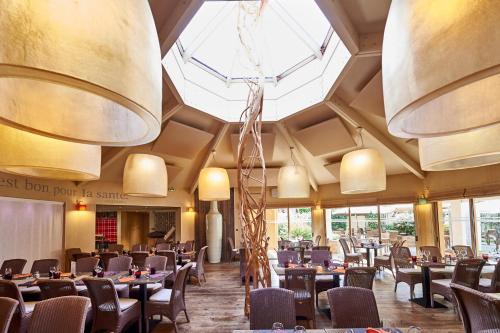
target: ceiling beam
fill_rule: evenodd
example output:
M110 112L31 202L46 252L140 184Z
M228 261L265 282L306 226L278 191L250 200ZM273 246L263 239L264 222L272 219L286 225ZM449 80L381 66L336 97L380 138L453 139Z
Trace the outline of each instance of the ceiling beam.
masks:
M180 35L191 19L203 4L204 0L178 0L174 10L168 14L168 16L161 27L158 27L160 41L160 45L162 58L164 57Z
M339 0L315 0L318 6L329 21L335 31L352 55L356 55L359 51L360 40L359 35L354 25Z
M193 194L198 186L198 182L199 174L203 168L206 168L209 164L210 160L212 156L212 152L217 150L217 149L228 130L231 124L228 123L224 123L221 128L218 132L216 137L212 140L212 144L206 154L203 158L202 162L194 175L194 178L191 183L190 189L190 193Z
M283 136L289 146L296 149L292 149L292 153L295 159L303 166L307 169L308 173L309 182L314 191L318 192L318 185L311 171L311 168L307 161L299 149L297 144L295 140L285 125L281 122L276 122L276 126L281 135Z
M421 179L425 179L425 173L421 169L418 163L413 160L409 155L400 148L391 140L374 126L354 109L349 106L343 101L337 97L333 97L333 99L325 102L326 105L352 126L362 128L375 140L387 148L400 163L416 176Z
M359 37L359 52L354 56L359 57L380 57L382 54L383 32L379 32L377 33L373 33L361 34Z

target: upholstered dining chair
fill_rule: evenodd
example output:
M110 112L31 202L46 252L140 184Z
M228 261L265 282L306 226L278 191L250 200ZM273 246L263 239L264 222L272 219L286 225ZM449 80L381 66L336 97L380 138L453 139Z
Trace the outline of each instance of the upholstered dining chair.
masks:
M323 264L325 260L329 260L331 259L330 252L329 250L319 250L313 249L311 252L311 263L322 264Z
M114 257L110 258L107 267L106 271L115 272L119 272L128 271L131 266L132 262L132 258L128 256L117 256L119 257Z
M82 273L91 272L98 266L99 260L98 258L92 257L83 257L85 258L81 258L76 261L76 273Z
M115 285L111 279L93 278L83 278L83 280L88 290L92 305L93 317L92 332L107 331L118 333L121 332L136 322L138 328L137 332L141 333L141 307L140 302L135 299L125 298L119 298L115 289Z
M309 321L311 328L315 328L315 288L316 268L285 268L285 280L284 285L285 289L291 290L294 294L296 315L299 316L304 317Z
M495 266L491 279L484 278L480 278L478 289L479 291L487 293L500 293L500 262L499 260Z
M451 283L450 287L458 305L464 328L465 333L486 332L500 328L500 300L487 294L459 284Z
M150 268L154 268L157 271L166 271L167 258L163 256L155 256L148 256L145 260L145 265L147 268L148 264ZM155 293L159 291L163 288L164 284L162 281L157 283L153 283L147 284L147 293L148 297ZM140 286L133 286L130 290L130 298L140 299Z
M111 258L114 258L119 256L119 252L104 252L100 254L101 263L105 271L108 271L109 262Z
M11 268L12 274L22 274L24 268L28 260L24 259L10 259L4 261L0 269L0 274L3 274L7 268Z
M298 264L299 253L298 251L290 250L279 250L277 253L278 263L283 266L286 262L290 262L294 264Z
M41 296L42 300L44 300L58 297L69 296L78 296L78 291L73 280L65 279L50 279L52 280L44 279L40 279L37 284L41 291Z
M58 267L59 263L58 259L40 259L34 261L31 268L31 274L33 274L38 271L41 274L47 274L50 272L50 268L53 267Z
M189 322L189 318L187 312L185 300L185 288L187 279L189 275L189 272L193 264L189 263L180 268L178 272L172 289L163 289L151 296L145 306L145 316L148 317L155 315L164 315L172 321L176 333L177 331L177 317L180 312L184 312L187 322ZM148 322L146 331L149 332L149 324Z
M415 295L414 288L416 284L422 283L422 276L421 269L414 268L411 260L411 253L408 247L401 246L395 247L395 246L391 248L396 274L394 291L396 292L398 283L402 282L407 283L410 287L410 299L413 299Z
M467 259L459 260L456 265L451 279L440 279L434 280L431 275L430 289L431 301L431 306L434 307L434 299L433 295L437 294L442 296L456 307L457 305L454 301L454 299L450 285L452 283L461 285L476 290L478 289L481 271L485 263L485 261L481 259Z
M83 333L85 328L85 321L90 302L87 297L75 296L64 296L45 300L37 303L33 312L31 321L28 333L45 333L64 332Z
M327 292L330 306L331 318L333 328L371 327L375 328L379 328L383 326L379 315L375 297L373 291L368 289L355 287L342 287L332 289ZM362 306L358 303L362 300Z
M457 256L461 254L462 253L466 253L466 256L469 258L474 258L475 256L471 246L465 245L455 245L451 247Z
M377 270L375 267L351 267L346 269L344 277L344 286L356 287L368 289L372 290L375 274Z
M16 309L19 303L17 300L7 297L0 297L0 333L7 333L13 316Z
M197 280L199 285L201 286L201 284L202 278L205 283L206 279L204 270L204 266L206 251L208 247L209 246L204 246L199 251L196 263L193 263L193 266L189 273L190 278L191 277L195 277Z
M5 280L0 280L0 297L5 297L13 299L17 301L18 305L10 324L9 333L19 333L26 332L29 326L30 321L33 310L37 302L24 302L23 298L17 286L13 281Z
M315 298L317 308L318 306L318 301L319 297L317 296L322 292L324 292L336 286L334 284L334 279L332 275L317 275L315 279ZM311 252L311 263L315 264L319 264L323 265L325 260L331 260L330 251L328 250L317 250L313 249Z
M176 255L175 251L171 250L159 250L161 251L157 251L157 256L163 256L167 258L166 265L166 270L169 271L173 271L170 275L165 278L165 282L166 286L170 286L174 283L177 272L181 265L177 265L176 256Z
M377 270L381 270L379 269L385 270L385 268L389 269L389 270L392 274L394 278L395 276L393 268L393 260L392 247L389 248L389 249L389 255L385 254L379 255L374 257L374 263L373 267L377 268ZM398 247L397 244L393 247Z
M296 318L294 292L293 291L280 288L261 288L261 289L250 290L250 330L268 330L272 328L273 323L278 322L282 323L285 329L293 329L296 324Z
M235 248L234 242L232 237L228 237L227 239L228 241L231 253L230 254L230 262L232 262L235 258L238 259L239 257L239 249Z
M134 251L136 252L131 252L130 255L132 258L132 263L133 265L137 265L139 268L140 269L144 269L145 267L145 261L148 256L149 256L149 252L147 251Z
M346 238L341 238L340 237L339 242L341 245L344 255L344 261L350 263L354 263L361 264L363 259L363 255L360 253L351 252L351 251Z

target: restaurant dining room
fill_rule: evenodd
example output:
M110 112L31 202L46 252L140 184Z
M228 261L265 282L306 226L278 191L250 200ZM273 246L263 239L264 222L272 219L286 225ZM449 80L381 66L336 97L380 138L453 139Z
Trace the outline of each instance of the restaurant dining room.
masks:
M0 333L180 333L184 332L219 333L500 333L500 0L0 0Z

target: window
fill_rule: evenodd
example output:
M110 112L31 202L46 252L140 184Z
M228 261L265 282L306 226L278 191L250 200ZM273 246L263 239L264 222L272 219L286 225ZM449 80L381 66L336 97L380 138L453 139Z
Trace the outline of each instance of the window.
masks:
M498 251L500 242L500 197L493 197L491 198L480 198L474 199L474 203L476 223L476 232L478 251L476 252L484 252L486 253Z
M438 203L440 234L440 242L442 247L444 244L444 249L450 249L454 245L468 245L472 246L469 201L468 199L459 199L457 200L449 200L441 201Z
M333 208L331 209L325 209L326 231L328 241L329 240L338 240L342 236L348 235L349 225L349 213L348 208Z
M351 235L358 237L359 239L366 238L379 238L378 219L378 206L361 206L359 207L350 207L351 227Z
M289 211L290 222L289 239L296 241L297 240L312 240L312 207L302 207L300 208L290 208Z
M395 204L391 205L380 205L381 240L383 244L390 244L396 241L405 241L404 245L414 250L416 246L416 240L415 221L414 217L413 204Z
M289 239L288 232L288 208L276 208L274 209L266 209L266 224L267 228L266 232L269 239L269 248L278 248L278 242L281 238L285 239Z

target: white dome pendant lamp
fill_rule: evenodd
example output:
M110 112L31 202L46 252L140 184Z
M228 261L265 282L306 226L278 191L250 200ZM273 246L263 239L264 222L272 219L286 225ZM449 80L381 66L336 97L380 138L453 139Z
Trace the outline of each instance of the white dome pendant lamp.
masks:
M162 108L162 74L161 55L156 28L148 0L86 0L82 1L48 0L15 1L0 0L0 95L0 122L34 133L81 143L110 146L129 146L148 143L160 134Z
M364 148L363 138L361 133L362 129L358 129L361 142L361 149L350 152L344 155L341 162L340 171L340 185L342 194L356 194L378 192L386 189L386 172L384 162L380 154L377 150L369 148Z
M384 34L382 57L382 70L385 111L389 132L397 137L418 138L448 135L466 131L500 122L500 100L497 95L500 84L500 30L497 25L500 20L500 1L462 0L458 1L440 0L392 0Z
M157 198L160 197L166 197L168 190L168 178L167 171L164 159L158 156L146 154L130 154L127 158L124 169L123 180L123 192L127 195L131 196Z
M307 170L304 166L300 165L296 165L293 155L293 147L290 148L291 159L294 165L285 166L280 168L278 175L278 198L309 198L310 194L310 186L308 174Z
M210 201L210 209L206 216L206 236L208 248L208 261L211 263L218 263L221 261L222 247L222 235L223 223L222 216L218 210L218 201L230 200L230 186L228 174L224 168L210 167L201 169L198 180L198 193L200 201ZM212 151L212 155L215 162L215 151Z

